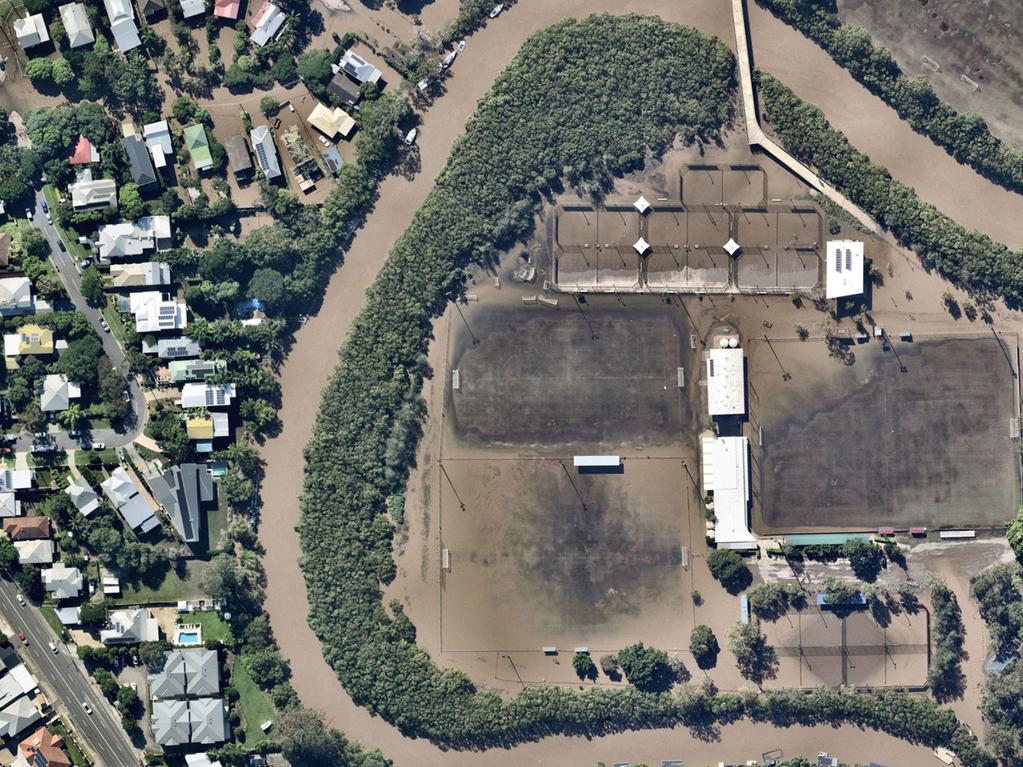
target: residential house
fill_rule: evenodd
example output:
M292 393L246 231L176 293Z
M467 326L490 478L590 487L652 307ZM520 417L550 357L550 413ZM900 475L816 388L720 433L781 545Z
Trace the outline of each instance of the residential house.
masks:
M33 476L31 469L9 469L5 468L0 470L0 492L11 492L21 490L31 489Z
M203 14L206 12L206 8L204 0L179 0L180 5L182 12L183 18L191 18L195 16Z
M157 215L153 216L146 216L139 218L136 224L139 229L148 233L152 237L158 252L170 249L173 245L171 222L170 215Z
M138 5L140 13L147 22L151 23L164 15L167 9L164 0L138 0Z
M143 125L143 137L152 157L154 165L158 169L166 167L168 157L173 157L174 153L169 125L165 119L160 121Z
M347 50L334 71L344 73L360 84L369 83L377 83L382 76L382 72L353 51Z
M31 700L27 697L21 696L0 709L0 740L10 740L41 720L41 714Z
M204 126L197 123L186 127L184 131L185 144L190 156L191 160L197 171L202 171L213 167L213 161L208 138Z
M104 595L119 595L121 592L121 588L119 578L115 576L102 576L102 589Z
M317 130L331 140L335 140L340 135L347 140L356 126L355 120L343 110L336 107L332 109L328 108L321 103L317 103L307 119L308 123Z
M71 400L81 398L81 389L79 384L68 380L67 376L60 374L47 374L43 380L43 389L41 394L40 403L41 410L47 413L65 411L70 407Z
M110 27L117 47L123 53L141 45L132 7L129 0L104 0L104 4L110 23Z
M226 368L226 363L222 360L173 360L168 365L169 376L172 384L179 384L191 381L203 381Z
M13 544L18 553L19 563L23 565L31 564L36 565L48 564L54 561L55 548L53 540L47 539L38 539L34 540L16 541Z
M29 313L34 310L32 295L32 287L29 278L24 276L11 276L0 278L0 316L5 317Z
M49 41L49 35L44 17L40 12L26 17L15 19L12 24L14 32L19 44L24 49L32 47Z
M177 359L198 356L201 352L201 343L182 336L177 338L159 338L152 344L143 339L142 352L148 354L156 354L161 359Z
M49 731L45 726L41 726L32 734L20 742L18 752L18 759L13 763L13 767L72 767L72 761L63 748L63 738Z
M245 138L238 133L229 137L225 143L229 165L236 178L242 179L248 177L252 174L253 166L251 158Z
M267 126L258 126L251 131L250 138L258 164L266 179L271 180L282 175L278 154L271 134Z
M21 501L16 499L16 493L11 491L0 492L0 518L7 518L20 516L22 512Z
M214 5L214 17L222 18L234 20L238 18L240 7L240 0L215 0Z
M189 753L185 755L185 767L222 767L222 763L218 760L214 762L208 754L200 753Z
M46 356L54 353L54 340L52 330L33 324L21 326L16 334L4 334L4 352L6 357L15 357L28 355L35 356Z
M84 135L80 135L73 151L68 160L69 164L74 165L88 165L92 163L96 163L100 161L100 156L98 151L95 147Z
M140 607L112 611L109 615L110 628L100 630L100 641L105 645L130 644L159 641L159 629L158 622L147 608Z
M155 515L155 511L134 480L123 467L118 466L110 476L101 483L101 488L108 499L129 526L133 529L146 533L159 526L159 521Z
M123 289L169 285L171 281L169 264L149 261L141 263L127 264L113 264L110 269L111 282L114 287Z
M50 518L43 516L27 516L23 517L6 518L1 521L3 530L11 541L28 541L48 539L51 535Z
M83 516L88 517L100 507L99 496L83 476L68 477L68 486L64 491L71 499L76 508Z
M286 19L284 12L277 5L266 0L256 13L253 20L253 30L250 38L253 43L259 47L263 47L278 35Z
M162 294L156 290L131 294L129 303L130 311L134 316L136 329L139 333L150 333L168 330L181 330L187 327L187 306L184 301L175 298L165 299Z
M101 262L107 262L116 258L127 258L141 255L150 250L162 251L171 246L170 217L165 215L141 217L136 223L126 222L105 225L99 228L97 239L97 251Z
M361 91L344 72L338 72L332 78L327 87L327 92L342 102L352 106L356 105L361 98Z
M116 208L118 204L116 182L112 179L101 179L93 180L91 172L86 171L80 174L78 180L69 186L73 210L80 210L111 207Z
M155 498L167 514L176 531L186 543L199 543L204 511L215 498L212 476L206 464L185 463L149 478L149 484Z
M131 176L141 191L147 191L157 186L158 178L145 143L136 136L132 135L121 138L128 159Z
M87 15L85 5L79 1L60 6L59 10L62 22L69 41L69 48L74 48L93 43L95 38Z
M215 651L196 648L174 650L166 653L164 667L161 672L149 676L150 692L154 699L152 707L152 727L154 739L160 746L171 747L193 744L211 745L226 740L231 736L224 700L216 696L220 693L219 658Z
M182 395L177 404L183 408L207 408L230 407L233 399L236 395L236 387L235 383L223 384L195 383L186 383L182 389Z
M76 626L80 624L80 606L67 606L54 608L54 612L63 626Z
M82 575L78 568L68 567L61 563L57 563L41 572L41 576L45 591L57 600L66 599L76 599L82 591L83 581Z
M189 416L186 421L186 431L188 438L196 443L195 448L197 453L205 454L213 451L214 440L229 438L231 434L229 414L224 412L210 412L203 415Z

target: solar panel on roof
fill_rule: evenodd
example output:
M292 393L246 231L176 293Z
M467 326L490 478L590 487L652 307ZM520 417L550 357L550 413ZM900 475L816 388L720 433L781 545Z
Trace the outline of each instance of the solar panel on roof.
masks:
M845 265L845 269L851 271L852 267L852 254L850 249L846 249L845 254L846 254Z

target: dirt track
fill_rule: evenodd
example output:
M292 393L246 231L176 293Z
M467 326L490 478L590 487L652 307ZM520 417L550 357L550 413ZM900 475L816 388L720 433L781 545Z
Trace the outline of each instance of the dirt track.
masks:
M424 741L405 739L393 728L352 703L317 650L317 641L306 622L307 606L298 565L299 543L295 531L302 478L302 450L310 433L322 389L336 361L335 354L391 246L424 199L478 98L482 96L528 35L566 16L581 16L594 11L659 13L669 20L691 24L732 44L730 15L725 0L650 3L573 0L554 4L543 0L522 0L496 23L473 37L456 62L447 92L425 115L421 131L422 170L412 181L391 176L382 183L380 201L346 255L345 265L330 283L322 311L301 329L282 373L284 432L262 450L267 463L261 540L268 551L264 560L269 581L267 605L277 637L294 670L293 682L305 704L321 710L352 737L381 748L400 765L465 764L591 764L597 760L683 758L693 764L759 756L762 751L782 745L790 755L830 750L849 762L882 758L890 764L926 764L934 758L925 750L876 734L866 737L856 728L803 728L782 732L766 726L746 723L724 729L717 743L700 742L681 730L627 733L594 740L552 739L486 755L444 752ZM800 96L821 105L836 125L846 131L857 146L890 167L896 178L917 186L922 195L962 223L984 229L1013 245L1020 244L1020 230L1011 231L1012 213L1018 221L1023 201L989 184L903 125L894 113L870 95L799 34L753 8L753 43L757 64L785 80Z

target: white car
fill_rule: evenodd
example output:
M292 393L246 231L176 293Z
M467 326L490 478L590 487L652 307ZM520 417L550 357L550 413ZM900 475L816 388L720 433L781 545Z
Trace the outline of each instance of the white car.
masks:
M21 594L16 594L16 598L19 604L23 607L26 605L25 601Z
M489 15L489 18L493 19L500 15L504 8L504 4L498 3L492 10Z
M82 707L88 715L92 715L92 710L89 704L88 703L83 701L82 704L81 702Z
M30 221L33 220L33 212L31 209L27 208L25 210L26 219Z
M54 654L58 654L58 648L56 644L51 641L48 643L49 647Z

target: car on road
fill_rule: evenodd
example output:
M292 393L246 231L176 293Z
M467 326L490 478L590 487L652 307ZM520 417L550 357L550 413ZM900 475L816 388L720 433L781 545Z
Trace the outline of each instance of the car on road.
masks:
M27 208L25 210L26 219L30 221L33 220L33 213L31 209Z
M19 604L23 607L26 605L25 601L22 595L17 593L16 598Z
M110 327L108 323L105 319L101 319L100 324L102 328L105 333L110 333Z
M53 642L51 640L48 644L53 654L58 654L58 649L57 645Z
M90 715L92 714L92 710L89 704L88 703L83 701L81 704L83 709L85 710L86 714Z
M46 219L48 224L51 225L53 224L53 220L51 215L48 212L46 215Z
M504 9L503 3L498 3L492 10L489 14L489 18L493 19L500 15L500 14Z
M28 641L25 635L22 631L17 631L17 635L19 639L23 644L28 645Z
M43 212L48 214L49 212L48 206L44 199L40 204L41 208Z
M58 238L58 246L61 251L64 252L67 250L63 240Z

